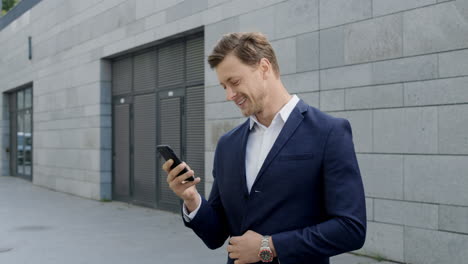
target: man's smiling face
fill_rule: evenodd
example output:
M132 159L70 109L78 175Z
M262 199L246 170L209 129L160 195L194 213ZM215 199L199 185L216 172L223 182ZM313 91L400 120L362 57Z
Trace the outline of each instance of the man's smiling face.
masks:
M229 53L224 59L216 68L216 72L221 85L225 90L227 100L232 101L240 108L244 116L248 116L259 113L263 111L266 92L265 82L263 78L263 74L260 67L246 65L235 56Z

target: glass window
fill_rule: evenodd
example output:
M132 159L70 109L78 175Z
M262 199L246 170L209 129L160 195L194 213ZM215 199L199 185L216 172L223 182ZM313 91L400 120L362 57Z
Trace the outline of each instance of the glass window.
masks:
M24 158L23 165L24 163L24 174L27 175L31 175L32 157L32 146L31 115L31 110L27 109L24 113L24 150L23 148L24 156L23 154Z
M23 109L24 107L24 90L17 92L17 108L19 109Z
M32 105L32 89L30 88L25 90L25 108L30 108Z
M24 174L24 170L23 166L24 162L24 152L25 148L24 147L25 143L24 122L24 118L23 113L19 112L18 111L17 120L17 170L18 174Z

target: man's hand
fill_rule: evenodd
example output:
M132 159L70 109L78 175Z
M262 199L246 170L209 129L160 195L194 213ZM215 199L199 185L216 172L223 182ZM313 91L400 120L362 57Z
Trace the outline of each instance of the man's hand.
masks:
M227 250L231 259L235 259L234 264L240 264L255 263L261 261L261 260L258 254L260 249L263 236L253 231L249 230L241 236L235 237L231 237L230 241L230 245L227 246ZM270 237L270 247L276 257L276 254Z
M184 200L184 202L189 212L191 212L195 210L200 202L198 192L195 185L201 182L201 178L198 177L193 180L195 181L186 181L189 177L194 176L194 171L184 162L183 162L173 169L171 171L170 169L173 163L173 159L171 159L164 163L162 167L168 174L167 178L167 182L171 190L179 197ZM179 176L176 176L185 168L189 171Z

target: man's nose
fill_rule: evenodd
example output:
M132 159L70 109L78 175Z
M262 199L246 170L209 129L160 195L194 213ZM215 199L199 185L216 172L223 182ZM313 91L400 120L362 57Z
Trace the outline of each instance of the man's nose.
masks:
M226 87L226 100L231 101L235 99L233 98L237 95L236 94L230 87Z

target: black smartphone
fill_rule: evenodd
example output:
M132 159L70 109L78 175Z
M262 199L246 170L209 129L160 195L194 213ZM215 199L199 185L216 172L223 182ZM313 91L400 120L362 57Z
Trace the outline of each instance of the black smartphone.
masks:
M181 161L175 153L170 146L166 145L159 145L156 147L159 153L163 156L166 161L170 159L172 159L174 162L172 166L171 165L171 170L173 169L181 163L183 163ZM185 168L176 176L179 176L189 171ZM186 179L188 181L194 181L194 177L192 176Z

